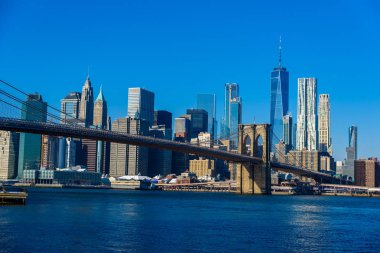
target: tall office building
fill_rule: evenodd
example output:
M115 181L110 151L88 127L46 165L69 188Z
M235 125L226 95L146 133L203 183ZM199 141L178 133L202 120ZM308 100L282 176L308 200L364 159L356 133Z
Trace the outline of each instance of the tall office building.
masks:
M148 176L155 176L159 174L164 176L170 174L172 171L172 151L168 150L162 150L158 149L150 148L149 153ZM149 130L149 134L151 137L169 140L172 140L172 113L167 111L162 110L154 111L154 124Z
M270 113L271 135L272 139L277 143L282 139L284 139L283 132L283 117L288 113L289 107L289 74L286 68L282 67L281 48L281 39L280 37L279 52L279 59L278 66L274 68L273 72L271 74L271 96Z
M96 99L94 104L93 121L93 125L99 128L104 129L106 128L107 124L107 103L103 94L102 87L100 87L100 91Z
M350 152L347 152L347 159L356 160L357 158L357 142L358 130L357 126L352 126L350 127L349 128L349 144Z
M211 136L213 139L217 137L215 125L216 121L215 119L216 115L216 99L215 94L198 94L197 97L197 109L201 109L205 110L208 114L208 127L207 132L211 134Z
M329 95L327 94L320 94L319 98L318 115L318 131L319 135L318 137L319 147L319 151L324 152L328 152L331 156L332 154L331 138L330 133L331 135L330 128L330 106Z
M22 178L24 169L35 169L40 169L41 147L42 139L40 134L21 133L20 138L18 164L18 177ZM42 97L39 93L28 95L26 102L22 106L21 119L35 121L46 122L47 118L47 103L43 101Z
M154 111L154 120L153 125L157 126L160 125L166 125L164 126L168 129L172 129L172 113L164 110L156 110L158 111Z
M77 92L70 92L69 94L62 99L61 100L61 114L60 119L61 117L61 123L76 122L78 121L79 117L80 102L81 98L81 93Z
M93 92L93 88L91 85L90 77L88 75L82 89L82 94L80 104L80 114L79 118L84 122L86 127L92 125L93 123L93 117L94 103Z
M110 168L110 176L114 177L118 177L126 175L136 175L140 174L146 176L148 172L148 148L140 146L131 145L116 143L111 143ZM112 123L112 131L136 135L143 135L147 136L149 133L149 122L145 120L140 119L136 119L129 117L118 119Z
M42 136L41 157L41 167L45 168L46 169L55 169L58 167L59 147L59 138L55 136L43 135Z
M184 142L190 142L190 137L191 125L190 116L188 117L183 117L175 118L175 130L174 139L175 141ZM188 169L189 163L189 154L185 153L177 152L173 152L172 155L172 173L174 173L178 175Z
M6 131L0 131L0 180L13 179L17 176L18 150L19 152L19 134L14 132Z
M128 116L132 118L145 120L149 122L149 126L153 126L154 116L154 93L145 89L141 88L129 88L128 93Z
M317 106L316 102L317 88L317 78L298 78L298 91L297 114L297 132L296 149L301 150L305 149L311 151L317 150L318 146L317 125Z
M102 87L100 87L100 91L99 94L96 99L94 105L94 114L93 125L101 129L106 129L110 130L107 127L107 103L103 94ZM96 150L96 163L95 167L96 167L95 171L99 173L106 174L107 174L106 169L106 161L109 160L110 143L102 141L97 141Z
M165 176L171 173L172 169L172 151L168 150L164 150L149 148L149 155L148 176L153 177L157 175L161 175ZM151 137L168 140L172 140L172 129L168 128L164 125L154 125L149 130L149 134Z
M346 149L347 156L345 162L345 164L343 168L343 174L348 176L355 180L354 165L354 161L357 160L357 142L358 130L357 126L352 126L348 128L349 145Z
M283 117L283 141L286 146L286 153L293 148L293 136L292 138L293 132L293 123L292 116L289 114L288 114Z
M230 144L232 149L235 149L237 147L238 137L238 125L241 124L242 112L242 100L239 96L239 88L238 84L234 83L225 83L225 96L224 115L221 121L221 138L230 140L231 142Z
M197 138L199 133L202 132L207 132L208 128L208 112L202 109L187 109L187 115L190 115L191 119L191 127L190 138Z

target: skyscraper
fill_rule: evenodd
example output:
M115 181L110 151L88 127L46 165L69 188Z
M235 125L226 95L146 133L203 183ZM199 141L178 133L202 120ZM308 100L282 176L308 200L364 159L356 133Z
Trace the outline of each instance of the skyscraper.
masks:
M288 114L283 117L283 140L286 146L286 153L293 148L293 140L292 136L293 132L293 125L292 116L289 114Z
M151 148L149 150L149 163L148 176L154 177L159 174L164 176L170 174L172 170L172 150L163 150ZM172 129L168 128L164 125L155 125L150 128L149 131L150 136L156 138L170 140L172 139Z
M281 50L281 39L280 37L279 52L279 59L278 66L274 68L273 72L271 74L271 96L270 113L271 135L272 139L277 143L284 138L283 133L283 117L288 113L289 105L289 74L286 68L282 67Z
M147 175L148 171L148 148L140 146L116 143L111 143L110 168L110 176L115 177L119 177L125 175ZM136 119L129 117L118 119L112 123L112 131L114 131L128 134L141 135L149 135L149 125L148 121L140 119Z
M100 87L100 91L99 94L96 99L94 104L94 108L93 125L102 129L105 129L107 125L107 103L103 94L102 87Z
M170 174L172 170L172 151L168 150L162 150L158 149L150 148L149 153L148 176L165 175ZM167 111L162 110L154 111L154 124L149 130L149 135L156 138L164 139L168 140L172 140L172 113Z
M305 149L311 151L317 150L318 145L317 128L317 107L316 103L317 87L317 78L298 78L298 91L297 114L297 132L296 149L301 150Z
M149 122L149 126L153 126L154 116L154 93L145 89L141 88L129 88L128 93L128 116L132 118L145 120Z
M13 179L17 176L18 150L19 152L19 134L14 132L6 131L0 131L0 180Z
M78 118L84 122L86 127L92 125L93 123L93 112L94 104L93 93L93 89L91 85L90 77L88 75L87 78L83 86L82 90L82 94L80 104L80 117Z
M96 99L94 105L94 120L93 125L99 128L103 129L107 129L107 103L103 94L102 87L100 87L100 90L99 94ZM109 157L110 145L111 144L103 141L97 141L96 150L96 172L106 174L106 165L107 157Z
M24 169L36 169L36 170L40 168L41 148L42 139L40 134L21 133L20 136L19 152L18 169L18 177L22 179ZM39 93L28 95L26 102L22 106L21 119L35 121L46 122L47 118L47 103L43 101L42 97Z
M41 157L41 167L45 168L46 169L56 169L58 166L59 146L59 138L55 136L43 135L42 136Z
M318 135L319 147L319 151L324 152L328 152L331 156L332 154L331 140L330 131L330 108L329 95L327 94L320 94L319 98L318 115L318 129L319 137Z
M215 94L198 94L197 97L197 109L201 109L205 110L208 114L208 128L207 132L211 133L212 139L216 137L215 125L216 109L216 99Z
M69 94L62 99L61 100L61 114L60 119L61 117L61 123L76 122L78 121L79 117L80 102L81 98L81 93L77 92L70 92Z
M187 114L190 115L191 119L191 129L190 138L197 138L199 133L202 132L207 132L208 128L208 112L202 109L187 109Z
M356 160L357 158L357 145L358 127L356 126L353 126L349 127L349 148L352 148L352 152L350 152L350 155L347 155L347 158Z
M158 110L154 112L154 120L153 125L157 125L155 126L161 125L165 125L165 128L168 129L172 129L172 113L164 110Z
M225 96L224 115L221 121L221 138L230 140L232 149L237 148L238 134L238 124L241 124L242 106L242 100L239 96L239 88L238 84L234 83L225 83Z
M357 142L358 130L357 126L352 126L348 128L349 145L346 149L347 157L345 161L345 164L343 168L343 174L348 176L355 180L357 180L353 177L355 176L354 169L355 160L357 160Z

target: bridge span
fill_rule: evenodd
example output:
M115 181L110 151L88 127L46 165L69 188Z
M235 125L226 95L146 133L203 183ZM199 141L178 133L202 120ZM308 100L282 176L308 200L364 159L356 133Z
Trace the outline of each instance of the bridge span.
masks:
M265 160L261 157L256 157L252 155L246 155L240 148L239 153L234 153L226 151L192 145L191 144L138 135L134 135L93 128L87 128L80 126L74 125L49 123L0 117L0 130L48 135L86 139L99 140L103 141L127 144L147 147L152 148L171 150L177 152L193 154L206 157L215 158L227 161L239 163L243 166L255 167L254 171L261 171L263 166L266 167L266 188L270 183L269 177L270 169L292 173L327 183L336 182L336 179L330 175L319 172L313 171L303 168L277 162ZM259 176L247 176L256 180ZM252 151L255 145L252 141ZM241 177L245 176L241 174Z

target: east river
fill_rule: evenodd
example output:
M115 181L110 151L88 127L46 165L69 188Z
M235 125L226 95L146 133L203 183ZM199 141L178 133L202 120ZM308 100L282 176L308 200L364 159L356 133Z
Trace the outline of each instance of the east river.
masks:
M230 193L135 191L62 189L34 189L30 191L26 206L0 206L0 252L380 252L380 198L304 196L243 196Z

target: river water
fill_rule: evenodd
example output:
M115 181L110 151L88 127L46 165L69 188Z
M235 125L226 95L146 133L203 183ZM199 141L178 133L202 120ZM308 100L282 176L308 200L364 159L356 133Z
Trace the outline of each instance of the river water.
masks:
M229 193L178 192L64 189L34 189L30 191L26 206L0 206L0 252L380 252L380 198L333 197L313 196L243 196Z

